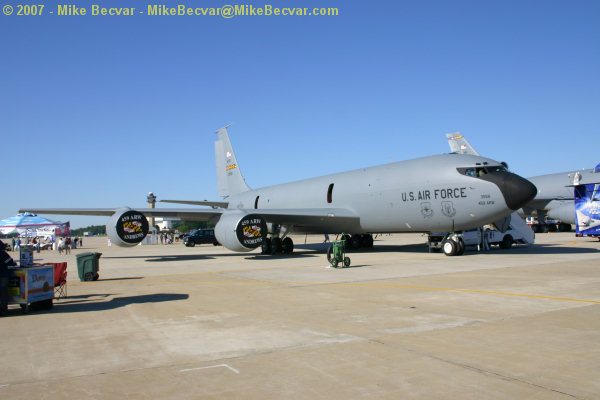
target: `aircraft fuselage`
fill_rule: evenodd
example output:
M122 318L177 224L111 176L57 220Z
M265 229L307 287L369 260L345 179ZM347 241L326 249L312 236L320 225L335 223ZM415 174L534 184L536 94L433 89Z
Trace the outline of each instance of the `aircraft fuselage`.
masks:
M336 208L351 210L361 220L352 233L454 231L473 228L502 218L513 212L507 198L521 195L503 184L465 174L465 170L473 171L477 168L502 168L501 164L493 160L477 156L460 154L442 154L318 177L244 192L228 197L229 208L249 210L255 209ZM526 180L503 170L501 178L528 184ZM295 231L307 231L316 233L314 228L305 230L296 226Z

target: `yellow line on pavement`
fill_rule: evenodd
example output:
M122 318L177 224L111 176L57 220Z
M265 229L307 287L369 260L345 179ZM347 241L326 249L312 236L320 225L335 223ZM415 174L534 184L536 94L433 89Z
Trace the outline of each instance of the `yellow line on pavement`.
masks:
M275 285L322 285L356 287L373 287L401 289L424 290L447 291L470 293L487 294L530 298L588 303L600 304L600 301L568 298L537 295L490 291L467 289L446 288L426 287L385 284L351 283L338 283L316 282L294 282L272 281L217 281L198 281L193 283L200 284L257 284L266 285L270 284ZM171 281L161 281L161 283L166 283L179 284L183 282ZM191 282L185 282L187 285Z

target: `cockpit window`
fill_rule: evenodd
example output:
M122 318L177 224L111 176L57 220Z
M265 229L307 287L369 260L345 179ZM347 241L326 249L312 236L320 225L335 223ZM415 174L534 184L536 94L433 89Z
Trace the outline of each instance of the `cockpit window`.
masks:
M464 172L465 175L473 177L476 177L476 169L474 168L466 168ZM459 168L459 172L461 172L460 170Z
M489 173L498 173L507 172L504 166L499 165L497 166L480 166L464 168L457 168L458 172L464 175L472 177L481 177Z
M507 171L505 167L501 165L497 166L488 166L487 168L488 172L505 172Z

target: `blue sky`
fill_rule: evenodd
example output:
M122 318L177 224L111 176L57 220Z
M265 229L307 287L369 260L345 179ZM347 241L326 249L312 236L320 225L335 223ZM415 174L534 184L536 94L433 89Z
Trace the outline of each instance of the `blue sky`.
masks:
M151 190L160 198L191 199L217 199L213 131L233 121L230 135L248 185L256 187L449 151L444 133L461 131L482 155L508 162L514 172L527 176L594 167L600 160L597 149L600 118L600 1L372 1L299 0L252 3L277 7L338 7L339 16L239 16L234 18L181 16L32 16L0 15L1 54L0 71L0 127L3 185L1 190L0 219L15 215L19 207L145 207L145 195ZM70 219L73 227L105 223L106 217L50 217L62 220ZM132 0L104 1L100 5L143 8L146 3ZM195 0L180 3L197 7L219 7L231 3ZM56 2L41 2L47 11L56 10ZM15 0L4 0L0 5L18 5ZM90 8L91 2L68 3Z

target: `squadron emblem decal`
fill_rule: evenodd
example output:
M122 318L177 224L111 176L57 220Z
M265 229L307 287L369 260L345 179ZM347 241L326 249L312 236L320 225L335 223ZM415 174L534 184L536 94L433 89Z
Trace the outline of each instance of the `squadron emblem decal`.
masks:
M430 202L422 202L421 205L421 213L424 217L425 218L430 218L434 215L434 211L433 210Z
M442 214L450 218L454 217L456 213L456 211L451 201L443 201L442 204Z

